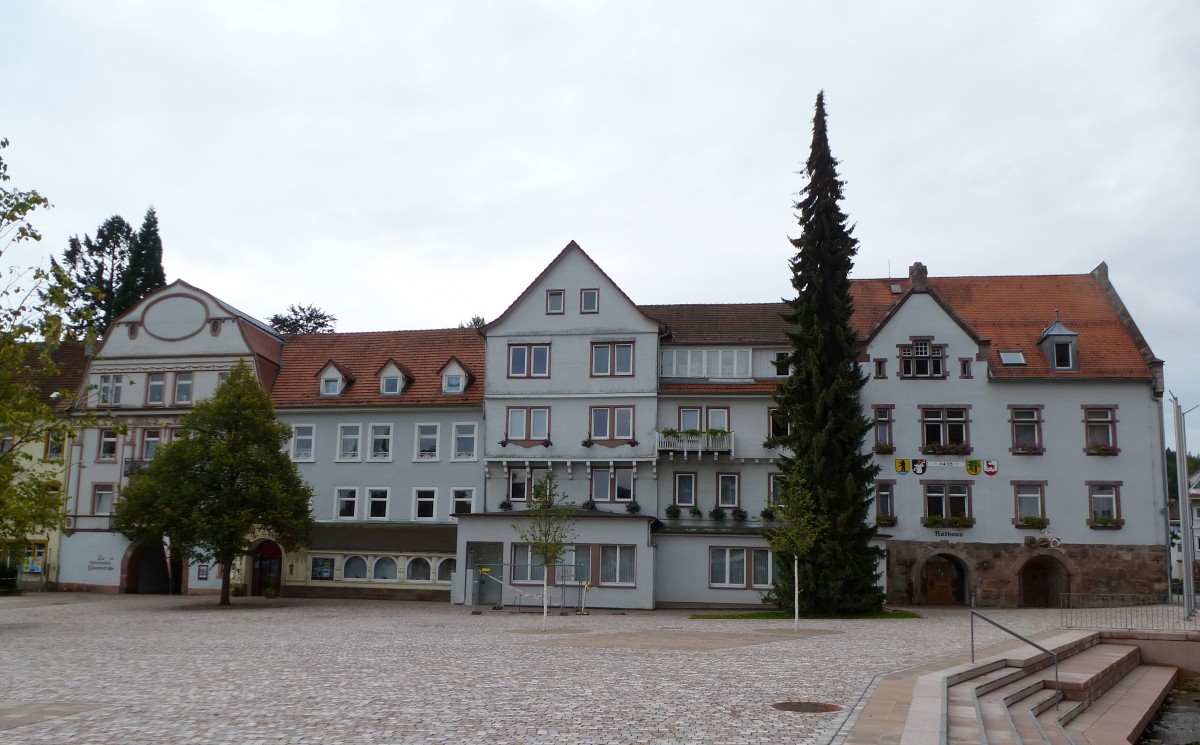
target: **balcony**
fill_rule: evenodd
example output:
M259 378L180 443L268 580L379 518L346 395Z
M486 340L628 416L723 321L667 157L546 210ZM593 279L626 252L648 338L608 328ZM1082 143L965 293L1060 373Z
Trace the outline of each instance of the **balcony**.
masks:
M124 460L123 475L127 477L143 473L147 470L150 462L148 459L139 459L127 458Z
M710 430L706 431L688 430L681 431L665 429L656 433L657 447L658 453L682 453L685 460L691 453L701 458L706 452L714 455L727 454L734 457L734 433L722 430Z

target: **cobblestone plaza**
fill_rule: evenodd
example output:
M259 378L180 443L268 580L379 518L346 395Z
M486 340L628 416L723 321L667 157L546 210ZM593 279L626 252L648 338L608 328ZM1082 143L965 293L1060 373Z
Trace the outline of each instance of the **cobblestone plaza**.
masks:
M215 598L58 593L0 599L0 744L125 745L176 743L379 745L402 743L824 743L844 738L876 676L969 649L967 610L920 608L921 620L801 620L798 633L790 621L691 620L687 611L594 611L588 616L552 616L544 634L538 614L488 610L477 616L461 606L420 602L235 599L234 609L218 609ZM1058 625L1057 610L992 610L988 615L1026 635ZM842 711L812 714L777 710L771 704L796 701L834 704ZM1001 632L976 626L979 646L1003 641Z

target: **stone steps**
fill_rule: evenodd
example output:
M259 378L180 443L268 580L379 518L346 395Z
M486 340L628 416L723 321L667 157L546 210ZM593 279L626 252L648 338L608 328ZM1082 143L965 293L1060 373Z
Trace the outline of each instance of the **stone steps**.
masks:
M965 745L1025 745L1032 742L1053 745L1125 745L1142 731L1171 688L1178 673L1174 667L1142 665L1139 647L1101 642L1097 632L1065 631L1039 643L1059 655L1057 683L1052 656L1026 644L999 656L930 673L917 679L900 743L904 745L931 745L935 743L961 743Z

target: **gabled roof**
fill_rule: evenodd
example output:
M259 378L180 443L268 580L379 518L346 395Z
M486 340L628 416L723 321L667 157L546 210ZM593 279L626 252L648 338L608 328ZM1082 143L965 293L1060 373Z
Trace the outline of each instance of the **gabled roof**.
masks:
M451 356L438 370L439 375L452 363L457 364L462 370L468 379L468 381L474 381L476 378L474 371L471 367L455 356Z
M73 403L70 399L81 390L86 376L88 361L85 345L74 341L65 341L57 346L50 355L56 371L54 375L45 375L42 371L40 357L44 348L41 343L30 344L26 349L24 367L16 377L17 381L31 383L41 402L60 408L65 408ZM67 396L63 397L56 395L67 391Z
M543 270L498 317L483 326L481 332L486 335L487 330L498 324L514 310L553 269L571 253L576 252L595 268L598 273L603 276L630 305L640 309L628 296L624 290L572 239ZM647 315L642 311L648 320L657 325L662 325L658 320Z
M348 385L357 381L357 376L350 370L333 359L330 359L315 373L314 378L319 378L324 371L332 366L335 370L340 374L342 378L346 380Z
M1105 378L1158 379L1154 367L1161 364L1151 352L1107 279L1107 269L1103 264L1092 273L1079 275L928 277L928 293L988 351L991 374L993 378ZM790 309L785 302L746 304L642 305L643 312L662 321L669 329L663 345L787 345L786 325L781 316ZM854 303L852 325L861 340L867 340L910 295L907 279L851 279L851 292ZM1038 345L1047 323L1056 313L1077 335L1078 369L1068 373L1052 370ZM1023 351L1027 364L1022 366L1001 365L999 350ZM901 285L905 290L896 294L892 285Z
M406 381L411 382L414 378L412 371L405 365L397 361L393 358L389 357L375 372L375 376L380 376L389 365L393 366L401 375Z
M469 384L461 394L443 394L440 370L450 358L456 358L482 371L484 359L484 341L474 329L442 329L435 330L285 335L282 370L271 393L275 406L280 409L358 407L456 406L479 405L483 399L483 384ZM311 381L332 360L336 360L339 367L360 380L358 385L348 387L338 396L321 396ZM410 383L399 396L381 394L378 385L372 384L390 360L410 378Z

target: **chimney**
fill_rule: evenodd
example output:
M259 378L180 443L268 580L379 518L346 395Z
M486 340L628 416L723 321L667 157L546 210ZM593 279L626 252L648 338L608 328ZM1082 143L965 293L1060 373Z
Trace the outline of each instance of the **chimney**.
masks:
M910 285L913 292L929 292L927 268L920 262L916 262L910 268L909 273Z

